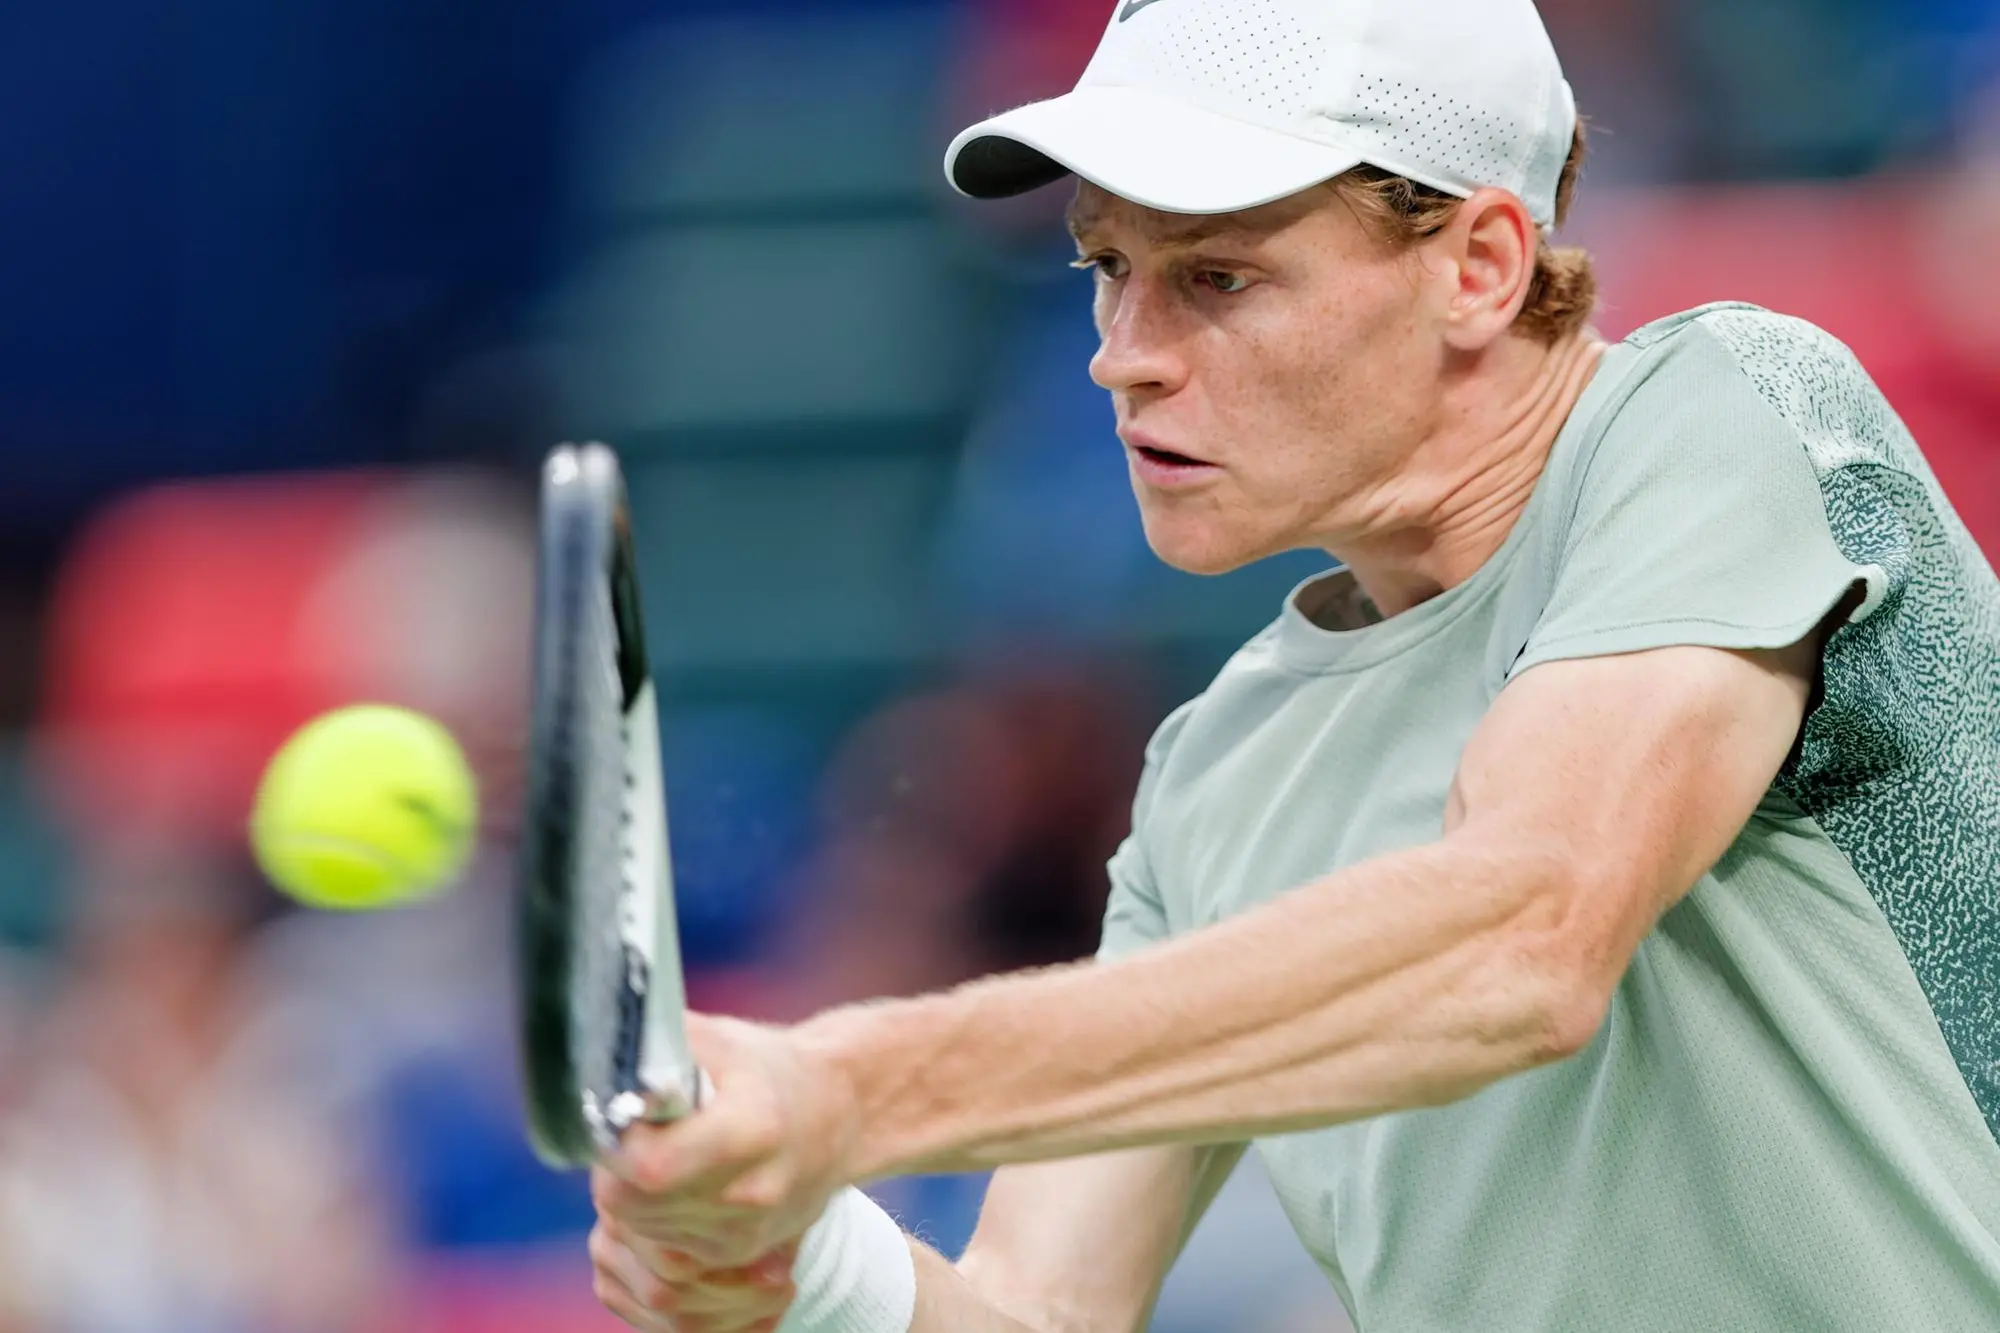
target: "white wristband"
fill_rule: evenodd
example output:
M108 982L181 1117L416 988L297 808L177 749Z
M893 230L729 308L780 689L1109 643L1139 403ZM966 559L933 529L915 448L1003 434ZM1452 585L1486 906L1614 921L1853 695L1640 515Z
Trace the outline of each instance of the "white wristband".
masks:
M834 1196L823 1215L805 1237L792 1271L798 1296L779 1326L778 1333L908 1333L914 1318L916 1287L915 1263L908 1240L899 1225L867 1195L851 1187Z

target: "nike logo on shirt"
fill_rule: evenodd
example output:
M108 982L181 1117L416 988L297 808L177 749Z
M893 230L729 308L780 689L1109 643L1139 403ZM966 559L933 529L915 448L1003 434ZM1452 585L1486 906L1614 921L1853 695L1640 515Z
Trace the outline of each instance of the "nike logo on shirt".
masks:
M1126 0L1118 15L1118 22L1123 23L1145 8L1160 1L1158 0Z

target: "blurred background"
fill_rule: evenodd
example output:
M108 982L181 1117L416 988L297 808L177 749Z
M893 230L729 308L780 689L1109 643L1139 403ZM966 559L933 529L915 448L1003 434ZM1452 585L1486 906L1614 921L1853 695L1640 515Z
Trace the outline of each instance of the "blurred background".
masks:
M1109 0L565 0L107 0L0 11L0 1193L0 1329L8 1333L349 1333L607 1330L588 1297L583 1183L546 1174L523 1148L516 1098L506 889L523 720L535 464L558 438L609 439L632 473L652 635L665 663L667 762L695 1002L770 1019L1089 953L1146 734L1321 564L1300 556L1210 582L1170 574L1145 551L1104 399L1088 382L1088 278L1066 270L1059 193L975 210L943 190L941 147L971 117L1068 87L1096 42ZM2000 2L1971 0L1543 0L1596 146L1572 235L1600 253L1607 335L1710 298L1746 298L1819 321L1852 344L1911 424L1974 532L2000 553ZM457 894L413 912L349 919L288 913L248 867L241 831L256 773L282 736L319 709L364 698L430 709L468 742L493 815L481 861ZM1300 1333L1346 1326L1250 1168L1227 1191L1162 1303L1162 1333ZM883 1188L898 1215L950 1252L968 1235L981 1181L940 1177Z

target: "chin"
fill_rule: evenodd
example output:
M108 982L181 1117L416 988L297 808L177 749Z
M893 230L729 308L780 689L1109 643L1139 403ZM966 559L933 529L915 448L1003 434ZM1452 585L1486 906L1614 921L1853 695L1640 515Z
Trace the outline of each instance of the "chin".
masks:
M1211 531L1179 529L1175 524L1147 522L1146 532L1149 545L1159 559L1174 569L1193 575L1210 577L1228 574L1256 562L1271 553L1240 539L1232 540L1229 535Z

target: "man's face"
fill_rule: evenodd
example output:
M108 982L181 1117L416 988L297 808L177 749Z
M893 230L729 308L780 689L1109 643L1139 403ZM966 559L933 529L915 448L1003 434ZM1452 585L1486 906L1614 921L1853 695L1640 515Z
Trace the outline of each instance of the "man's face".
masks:
M1093 379L1112 394L1149 542L1163 561L1192 573L1217 574L1286 550L1326 546L1371 528L1395 501L1394 476L1433 427L1446 347L1428 314L1420 257L1397 253L1371 236L1332 190L1320 189L1252 211L1219 218L1192 218L1153 212L1084 183L1071 213L1082 262L1095 270L1095 316L1102 344L1090 367Z

